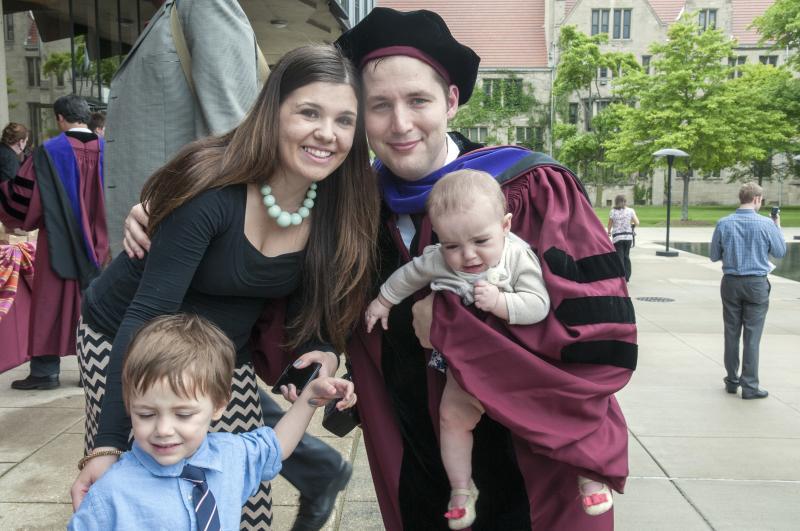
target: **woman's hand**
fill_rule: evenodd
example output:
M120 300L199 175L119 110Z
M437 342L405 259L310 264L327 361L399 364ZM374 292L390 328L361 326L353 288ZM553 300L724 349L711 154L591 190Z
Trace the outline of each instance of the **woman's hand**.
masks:
M81 504L90 487L118 460L118 456L112 455L105 455L95 457L87 461L84 467L79 473L70 490L71 499L72 499L73 510L77 511ZM117 448L108 447L99 447L92 451L113 450Z
M141 203L134 206L125 220L125 226L123 246L129 258L137 258L142 259L150 249L150 240L146 233L146 229L148 225L149 218L143 205Z
M339 358L335 353L328 351L310 351L300 356L293 364L295 368L303 368L314 362L319 362L321 366L318 377L329 377L335 375L338 366ZM297 390L293 383L286 386L281 386L280 390L284 398L292 403L296 401L298 397Z
M430 349L434 347L430 342L430 331L432 319L433 292L426 297L417 302L412 306L413 322L413 327L416 335L422 347Z

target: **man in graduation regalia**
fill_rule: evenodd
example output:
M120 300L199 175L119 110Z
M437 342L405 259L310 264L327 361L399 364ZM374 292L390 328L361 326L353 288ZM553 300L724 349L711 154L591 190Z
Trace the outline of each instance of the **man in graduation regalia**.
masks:
M39 229L35 262L30 316L29 353L31 357L29 377L12 382L12 388L22 390L55 388L59 386L60 356L75 354L76 330L80 314L81 294L108 259L109 252L103 193L102 170L103 140L86 127L90 117L89 106L83 98L73 95L59 97L54 103L53 108L61 134L45 142L22 165L15 178L0 184L0 220L7 226L28 231Z
M445 529L449 487L438 449L438 405L444 382L443 375L426 367L430 353L418 341L443 353L459 384L483 404L487 412L475 431L474 480L480 492L474 529L588 530L613 528L613 510L599 516L587 516L581 505L576 477L585 475L622 492L628 471L626 424L614 394L628 382L637 360L635 316L626 289L623 268L577 177L545 155L514 147L484 148L455 133L446 133L447 121L471 97L480 57L454 39L441 17L429 11L401 12L378 7L336 42L363 72L366 128L374 154L383 197L378 286L399 266L437 240L423 211L428 191L440 176L463 167L488 171L501 183L513 218L511 231L529 242L539 258L553 307L544 322L518 328L461 304L457 296L442 292L417 304L412 314L413 300L397 306L391 313L388 331L357 329L347 350L360 400L358 407L374 482L387 530Z

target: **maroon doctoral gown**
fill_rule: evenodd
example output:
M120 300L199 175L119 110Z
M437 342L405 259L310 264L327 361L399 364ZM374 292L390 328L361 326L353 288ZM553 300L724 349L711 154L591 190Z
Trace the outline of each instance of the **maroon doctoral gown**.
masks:
M551 299L551 310L544 322L527 326L512 326L495 317L464 306L456 295L439 291L434 300L431 344L447 358L450 369L463 388L481 401L489 418L508 430L529 505L530 528L540 530L613 529L613 511L594 518L584 514L578 496L577 475L585 475L605 482L621 493L628 473L626 424L614 394L627 383L635 366L637 353L635 321L620 262L579 181L569 171L543 156L538 160L498 175L512 215L512 231L529 242L541 260L545 282ZM426 454L414 440L414 426L423 426L428 420L420 418L410 423L402 407L404 389L391 389L397 369L382 356L381 331L368 334L359 326L349 347L367 451L386 528L392 531L415 528L444 529L443 504L436 521L412 521L423 510L424 499L411 500L415 491L425 491L427 486L407 463L409 453ZM498 514L488 517L513 487L510 475L506 492L496 496L482 489L475 529L497 529ZM445 378L430 369L426 372L429 421L438 434L438 407ZM492 464L481 479L477 462L474 477L479 489L487 486L501 492L504 480L491 477ZM424 218L418 230L417 252L433 240L429 222ZM403 254L392 215L388 215L385 228L393 237L396 250ZM409 356L402 364L425 363L421 351L418 359ZM476 462L481 446L476 429ZM410 478L416 478L416 487L406 485ZM410 401L414 392L405 383Z
M51 230L47 226L33 155L27 159L20 168L16 177L0 184L0 220L6 226L30 231L38 229L37 247L29 330L29 353L31 357L49 355L74 355L76 346L76 327L80 316L81 288L79 280L62 278L51 266L50 246L48 241ZM78 177L76 191L87 245L91 245L95 260L102 265L108 260L108 244L101 176L101 154L100 141L96 139L85 143L66 134L66 138L74 153Z

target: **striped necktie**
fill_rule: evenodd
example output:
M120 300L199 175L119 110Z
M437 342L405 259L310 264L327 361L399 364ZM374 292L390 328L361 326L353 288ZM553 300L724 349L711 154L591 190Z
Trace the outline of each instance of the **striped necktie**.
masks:
M195 466L186 464L179 478L187 480L194 484L192 495L196 515L197 527L197 531L219 531L221 527L215 499L208 487L203 470Z

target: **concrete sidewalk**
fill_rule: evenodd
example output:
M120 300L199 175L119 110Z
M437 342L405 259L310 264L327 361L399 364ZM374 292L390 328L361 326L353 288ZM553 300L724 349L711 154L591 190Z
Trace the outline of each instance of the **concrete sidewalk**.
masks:
M655 251L663 248L664 229L638 229L637 246L633 250L633 274L629 289L635 304L639 335L639 365L629 385L618 395L630 432L630 477L625 495L616 497L616 528L630 530L676 529L689 530L715 529L760 530L797 529L800 514L800 412L800 325L800 283L770 276L772 287L770 307L761 344L760 382L771 394L766 400L745 401L724 391L722 308L719 293L721 266L710 262L706 257L680 252L677 258L656 257ZM712 228L673 229L670 241L710 241ZM640 301L641 297L667 297L675 300L665 303ZM783 230L788 241L800 231Z
M618 395L630 428L630 476L625 495L615 497L617 530L782 530L797 529L800 521L800 315L800 283L773 276L771 303L761 347L760 379L770 395L766 400L746 401L723 390L721 303L719 299L720 266L703 257L681 252L677 258L655 257L655 251L663 247L664 229L640 229L633 253L633 275L629 288L635 304L639 331L639 365L630 384ZM77 369L74 358L65 360L61 389L29 393L10 390L10 381L27 375L27 365L0 375L0 529L62 529L71 512L68 489L76 473L75 464L82 452L83 392L77 386ZM349 530L383 529L359 430L347 438L327 437L316 416L311 429L355 463L355 473L326 529ZM289 530L297 504L297 492L281 478L274 484L275 530ZM711 228L673 229L671 241L710 241ZM672 302L646 302L639 297L665 297ZM784 229L788 241L800 233L799 229Z

